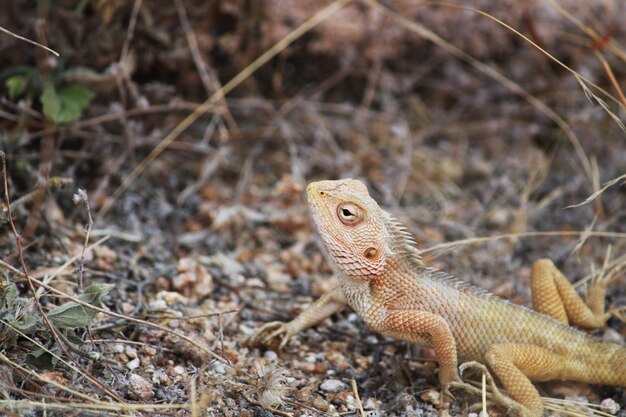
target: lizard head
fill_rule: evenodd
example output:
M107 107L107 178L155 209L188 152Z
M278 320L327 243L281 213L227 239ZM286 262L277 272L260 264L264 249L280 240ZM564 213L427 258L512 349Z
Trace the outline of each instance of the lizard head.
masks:
M342 272L354 278L368 278L378 276L384 269L390 250L388 245L389 239L384 220L386 214L369 194L366 186L362 182L352 179L334 180L329 180L310 183L307 188L307 193L309 209L322 239L331 259Z

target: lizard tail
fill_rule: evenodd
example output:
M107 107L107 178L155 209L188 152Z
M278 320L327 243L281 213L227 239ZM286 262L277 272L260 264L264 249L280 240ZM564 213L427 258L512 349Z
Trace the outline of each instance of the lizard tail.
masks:
M626 347L617 344L602 342L595 340L583 348L577 360L563 362L566 369L564 375L564 379L569 379L594 384L626 387Z
M626 387L626 347L619 347L619 349L616 349L614 363L617 365L614 369L615 376L617 377L617 385L624 387Z
M602 363L601 367L596 365L599 363L593 364L598 367L594 373L598 379L592 382L599 384L626 387L626 347L615 344L604 344L595 358Z

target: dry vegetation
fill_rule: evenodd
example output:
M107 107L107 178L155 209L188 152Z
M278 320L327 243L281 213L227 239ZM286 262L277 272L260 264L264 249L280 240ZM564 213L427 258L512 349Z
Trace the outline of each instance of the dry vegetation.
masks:
M37 1L37 9L15 0L7 0L0 18L2 27L55 49L60 58L0 31L0 148L6 157L0 231L0 416L176 415L197 416L437 415L436 364L428 353L371 333L348 311L296 337L284 352L245 347L244 341L262 322L288 319L334 285L307 216L303 192L307 180L356 176L367 181L377 199L412 229L429 263L519 303L528 303L529 265L539 257L550 257L575 281L623 263L626 256L626 135L619 124L625 120L626 40L626 3L620 0L475 0L461 3L477 10L415 0L361 1L134 0ZM626 405L624 390L558 382L539 386L546 396ZM618 274L607 301L614 306L626 305L626 276ZM615 318L600 336L624 343L626 326ZM476 398L460 397L450 412L461 415Z

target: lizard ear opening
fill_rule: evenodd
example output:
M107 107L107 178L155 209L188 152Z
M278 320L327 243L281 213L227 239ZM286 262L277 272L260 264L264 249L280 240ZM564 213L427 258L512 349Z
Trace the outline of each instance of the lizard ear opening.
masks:
M368 247L364 252L364 257L371 260L377 257L379 253L378 249L377 249L373 247Z

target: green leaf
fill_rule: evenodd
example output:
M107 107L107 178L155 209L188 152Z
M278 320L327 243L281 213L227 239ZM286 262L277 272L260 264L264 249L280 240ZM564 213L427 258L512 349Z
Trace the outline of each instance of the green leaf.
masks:
M10 100L14 100L21 95L25 91L28 84L28 78L22 74L18 74L11 77L6 80L5 83L8 91L8 95Z
M94 97L95 93L85 87L78 85L68 85L59 89L59 96L61 99L63 109L61 113L59 123L67 123L79 120L82 115L83 110L87 107Z
M54 308L46 314L54 323L60 327L73 328L88 326L95 317L97 312L73 301L70 301ZM77 298L96 307L101 307L101 298L109 292L113 285L109 284L92 284Z
M41 97L41 101L43 105L43 112L52 121L59 124L73 122L79 120L82 115L83 110L87 107L95 95L92 91L79 85L69 85L57 88L49 81L45 83Z
M32 315L24 315L18 320L11 323L16 329L26 334L30 334L36 329L37 321L36 317Z
M12 310L17 296L17 287L13 283L9 283L5 286L0 288L0 312L8 310Z
M59 98L54 85L51 81L47 81L44 85L42 94L40 98L43 106L43 111L44 115L54 122L58 122L59 116L61 112L61 102Z
M53 369L58 362L59 358L59 350L58 345L55 344L48 353L47 349L39 348L33 350L26 355L26 361L40 369ZM56 357L49 352L57 353Z

